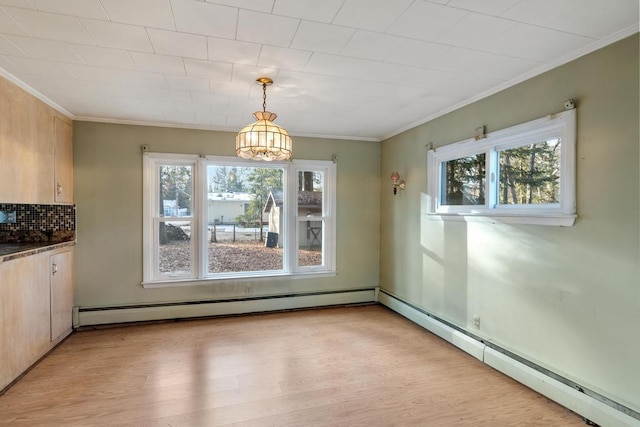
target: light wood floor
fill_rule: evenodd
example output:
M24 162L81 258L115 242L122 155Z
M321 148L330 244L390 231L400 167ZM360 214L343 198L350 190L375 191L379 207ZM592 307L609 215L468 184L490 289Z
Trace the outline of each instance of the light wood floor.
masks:
M74 333L0 398L0 425L5 426L318 426L509 426L515 425L582 426L581 418L494 370L421 328L381 306L363 306L131 326Z

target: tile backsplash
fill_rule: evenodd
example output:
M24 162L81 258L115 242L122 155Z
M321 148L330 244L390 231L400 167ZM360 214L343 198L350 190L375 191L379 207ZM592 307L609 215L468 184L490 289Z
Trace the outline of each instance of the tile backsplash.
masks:
M76 220L76 209L74 205L17 204L0 203L0 211L15 213L15 222L9 221L0 223L0 243L12 243L45 242L55 243L75 240Z

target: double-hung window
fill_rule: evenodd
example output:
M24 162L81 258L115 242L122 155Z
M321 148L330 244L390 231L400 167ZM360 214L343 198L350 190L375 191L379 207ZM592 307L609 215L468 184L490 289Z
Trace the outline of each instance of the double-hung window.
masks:
M277 276L335 274L335 196L336 168L334 162L295 160L291 162L257 163L236 158L152 153L145 153L143 157L144 165L144 255L143 285L147 287L189 284L193 282Z
M504 222L570 226L575 222L575 168L576 110L569 110L557 114L491 133L481 138L474 138L432 150L428 153L429 171L429 213L445 219L459 219L467 217L485 217Z

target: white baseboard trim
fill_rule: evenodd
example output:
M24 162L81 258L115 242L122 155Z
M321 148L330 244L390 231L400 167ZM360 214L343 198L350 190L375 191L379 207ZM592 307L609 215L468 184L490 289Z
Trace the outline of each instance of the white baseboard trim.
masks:
M353 304L374 302L375 295L374 288L364 290L344 291L280 296L254 297L245 299L223 300L166 304L156 304L145 306L86 308L81 307L74 310L74 328L88 326L134 322L166 320L186 318L242 314L337 305Z
M600 426L610 426L614 427L621 426L640 426L640 421L633 418L573 388L515 360L510 357L491 348L486 347L484 362L490 366L543 395Z
M640 420L633 417L605 403L527 365L457 330L385 291L381 290L377 292L378 302L426 329L502 373L510 377L598 425L609 427L640 427Z
M380 303L390 308L410 320L473 356L479 360L483 361L484 344L452 328L417 310L398 299L392 297L388 294L384 292L380 292L378 297Z

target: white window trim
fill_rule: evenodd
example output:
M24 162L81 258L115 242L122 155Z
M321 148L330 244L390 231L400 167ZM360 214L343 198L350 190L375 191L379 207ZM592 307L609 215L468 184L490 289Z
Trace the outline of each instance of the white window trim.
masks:
M428 151L428 198L427 215L429 219L442 220L496 222L560 226L572 226L576 218L575 190L576 184L575 176L576 138L576 110L572 109L487 134L485 138L477 140L473 138ZM497 151L537 142L546 137L561 137L560 203L544 205L500 205L497 201ZM444 161L485 153L486 166L485 195L485 205L476 205L449 206L440 204L441 165Z
M336 164L330 161L296 160L289 162L279 162L259 163L234 157L206 156L144 152L143 157L143 275L142 287L147 288L161 288L177 286L198 286L231 282L259 281L274 278L286 279L330 277L337 275L335 250L336 244ZM284 220L288 225L283 231L285 242L283 265L283 270L219 273L209 275L207 266L208 258L206 235L207 223L199 219L206 218L206 207L207 188L202 176L206 176L206 167L212 163L219 165L245 165L253 167L273 167L287 170L283 191L285 195L287 207ZM166 220L182 221L187 220L192 222L191 242L192 246L192 273L179 275L159 275L156 263L158 249L155 244L155 231L158 222L155 216L155 208L158 203L156 187L158 188L156 169L159 164L184 165L193 165L193 213L191 217L162 218ZM323 206L323 217L314 216L313 219L323 221L323 261L321 266L298 266L297 253L298 249L297 232L293 232L291 227L297 227L297 191L288 191L297 188L297 171L324 171Z

